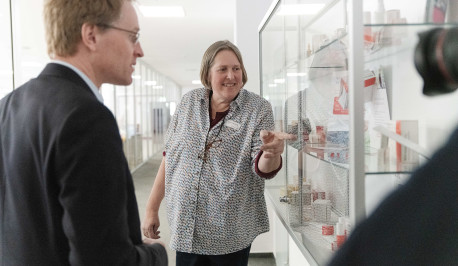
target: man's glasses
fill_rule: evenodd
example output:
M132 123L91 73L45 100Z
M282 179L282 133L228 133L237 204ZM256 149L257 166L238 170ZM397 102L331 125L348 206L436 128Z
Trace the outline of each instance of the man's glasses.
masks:
M132 43L136 44L138 41L141 33L125 29L110 25L106 24L98 24L98 26L106 28L109 28L130 33L130 35L129 35L132 42Z

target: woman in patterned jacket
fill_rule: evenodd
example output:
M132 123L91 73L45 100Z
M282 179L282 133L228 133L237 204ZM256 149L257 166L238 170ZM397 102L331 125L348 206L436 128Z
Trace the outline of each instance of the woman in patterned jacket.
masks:
M274 177L282 166L282 155L285 139L295 139L294 135L274 131L274 122L271 104L263 98L242 88L247 81L247 76L240 52L236 46L227 40L216 42L209 47L203 56L200 74L204 88L196 89L184 95L166 133L165 150L163 159L159 169L147 204L146 215L142 228L145 236L153 238L160 238L158 228L160 224L158 214L160 204L165 195L171 235L170 247L176 251L176 265L247 265L251 244L258 235L269 230L269 226L264 195L264 180Z

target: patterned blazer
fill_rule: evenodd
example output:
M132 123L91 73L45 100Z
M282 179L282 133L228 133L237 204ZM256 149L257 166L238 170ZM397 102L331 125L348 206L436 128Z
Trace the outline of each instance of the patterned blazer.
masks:
M262 144L259 134L262 129L273 130L274 124L272 108L269 102L258 95L242 89L237 97L231 104L227 115L210 130L209 107L209 90L203 88L194 90L183 96L182 100L173 117L166 135L166 162L165 195L167 203L168 219L171 230L171 247L182 252L211 255L226 254L241 250L249 246L257 235L269 231L269 225L264 194L265 178L256 173L255 162ZM205 151L205 145L214 142L211 148Z

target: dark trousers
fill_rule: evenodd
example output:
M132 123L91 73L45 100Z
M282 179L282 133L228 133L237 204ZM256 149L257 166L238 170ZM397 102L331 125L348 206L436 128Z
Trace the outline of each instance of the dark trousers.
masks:
M203 255L188 253L180 252L176 251L176 266L248 266L248 259L251 247L251 244L250 246L242 250L232 253L221 255Z

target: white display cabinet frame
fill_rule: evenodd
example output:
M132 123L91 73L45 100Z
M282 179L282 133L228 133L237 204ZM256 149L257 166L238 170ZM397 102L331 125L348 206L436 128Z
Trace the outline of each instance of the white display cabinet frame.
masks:
M345 21L344 29L347 65L346 72L346 80L350 89L348 95L348 160L345 164L329 163L331 169L342 169L348 173L347 180L340 185L348 186L348 195L343 204L347 204L348 212L341 214L333 201L333 210L340 216L345 216L353 227L371 212L384 196L406 180L414 169L426 161L429 156L446 140L427 137L441 130L445 138L458 121L458 111L453 110L454 103L458 102L458 96L454 95L435 99L421 95L422 81L413 64L413 53L418 32L441 26L445 27L457 26L457 14L451 14L458 4L456 0L450 0L447 16L448 20L444 23L433 23L422 21L424 16L423 12L428 0L419 1L415 11L402 7L398 12L407 15L408 22L366 22L369 8L377 5L377 0L324 0L320 1L290 0L274 0L269 10L258 28L259 36L261 95L272 102L277 130L288 131L289 124L286 108L296 92L300 95L304 78L299 77L294 81L288 80L287 71L292 64L308 64L303 52L307 48L301 31L329 14L330 10L339 6ZM311 165L308 160L327 161L310 153L298 152L296 155L287 144L283 157L285 166L275 179L266 184L266 197L273 203L275 212L292 239L308 262L312 265L324 265L333 253L319 247L316 239L301 236L313 223L303 221L304 204L301 199L297 213L301 221L298 225L291 213L291 203L279 203L292 180L297 180L295 186L303 187L305 168ZM391 120L417 120L419 140L413 141L397 136L392 129L381 127L372 127L367 131L367 90L364 86L368 68L385 67L388 85L387 98ZM418 160L409 167L399 168L389 155L387 164L381 162L379 146L374 152L368 152L367 135L385 136L393 151L397 146L414 151ZM321 3L326 4L318 13L304 20L298 14L295 18L277 15L283 5L308 3ZM375 32L381 32L379 36L392 38L393 44L387 45L373 53L367 53L367 46L365 36L368 29ZM408 106L411 99L433 109L434 116L417 106ZM397 7L398 3L393 0L385 0L387 11ZM443 123L437 124L434 114L441 117ZM275 68L275 77L265 77ZM305 127L299 119L298 132ZM328 41L323 47L331 44L339 38ZM406 76L406 81L399 81L402 75ZM372 15L380 10L371 9ZM295 26L299 28L295 37ZM300 150L304 143L299 143ZM295 19L300 26L295 25ZM275 89L269 88L275 84Z

